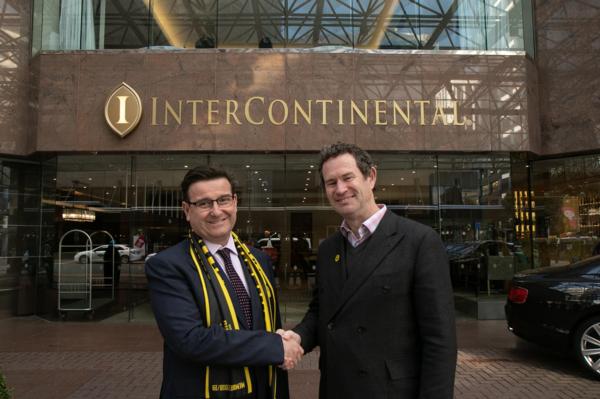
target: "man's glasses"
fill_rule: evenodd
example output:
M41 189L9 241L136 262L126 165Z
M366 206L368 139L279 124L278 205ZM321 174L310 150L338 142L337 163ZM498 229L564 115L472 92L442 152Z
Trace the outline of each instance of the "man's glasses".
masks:
M225 195L215 199L210 199L206 198L197 200L193 202L189 201L185 201L189 204L192 205L201 210L209 210L213 208L213 203L216 203L220 207L226 207L231 206L235 197L234 195Z

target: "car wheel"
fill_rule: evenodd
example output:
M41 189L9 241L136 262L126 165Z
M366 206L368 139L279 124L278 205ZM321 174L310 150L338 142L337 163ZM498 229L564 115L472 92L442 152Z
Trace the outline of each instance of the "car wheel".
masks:
M88 257L86 255L82 255L79 259L79 263L82 264L86 264L88 261Z
M129 263L129 257L125 255L124 255L122 256L121 257L121 263L124 264Z
M575 354L581 364L594 374L596 378L600 378L600 317L594 317L585 321L576 331L574 344Z

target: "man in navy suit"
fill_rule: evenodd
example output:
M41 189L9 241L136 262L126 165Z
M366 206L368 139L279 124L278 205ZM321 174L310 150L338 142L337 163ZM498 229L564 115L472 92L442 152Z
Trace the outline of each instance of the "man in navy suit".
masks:
M373 191L376 182L377 170L369 154L355 145L339 143L324 148L321 153L320 173L329 202L343 220L339 231L322 242L319 248L317 264L317 285L308 311L300 324L284 334L285 339L298 341L307 352L320 345L320 398L413 398L452 399L457 354L454 317L453 295L446 252L438 234L429 227L396 215L384 205L376 203Z
M293 340L284 340L275 332L280 326L279 312L274 289L272 268L268 256L244 245L232 231L236 221L237 198L233 181L225 171L204 167L198 167L188 171L181 184L183 199L182 208L191 229L189 238L147 260L146 269L152 308L164 341L163 378L160 398L188 397L193 398L242 398L271 399L288 397L287 377L284 370L293 367L302 355L302 348Z

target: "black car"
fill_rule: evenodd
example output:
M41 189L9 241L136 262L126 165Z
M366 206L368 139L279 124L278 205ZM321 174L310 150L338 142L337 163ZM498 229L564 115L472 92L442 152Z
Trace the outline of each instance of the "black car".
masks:
M505 308L509 330L521 338L544 345L549 345L560 350L571 351L583 365L600 379L600 255L565 266L541 268L523 271L514 276Z

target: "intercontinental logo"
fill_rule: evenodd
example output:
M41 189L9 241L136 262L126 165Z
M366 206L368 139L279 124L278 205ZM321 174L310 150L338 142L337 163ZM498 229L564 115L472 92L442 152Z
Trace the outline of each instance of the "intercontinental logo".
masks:
M105 105L105 119L110 128L118 135L123 138L137 127L140 121L142 113L142 103L138 94L131 86L123 81L112 93L108 98Z
M200 128L213 125L226 125L231 126L254 125L262 126L299 125L312 126L316 125L411 126L458 126L473 127L473 120L462 114L459 101L447 99L413 99L409 100L403 99L284 99L254 96L247 98L238 99L196 98L170 98L150 97L147 102L150 109L149 128L157 126L196 126ZM105 120L110 127L119 137L124 137L136 128L140 121L143 107L139 94L124 81L112 93L108 98L105 105Z

